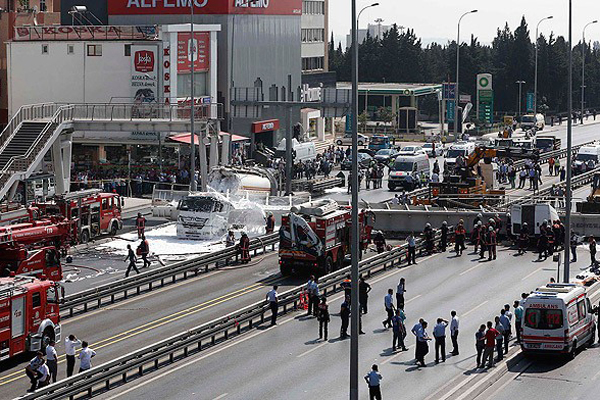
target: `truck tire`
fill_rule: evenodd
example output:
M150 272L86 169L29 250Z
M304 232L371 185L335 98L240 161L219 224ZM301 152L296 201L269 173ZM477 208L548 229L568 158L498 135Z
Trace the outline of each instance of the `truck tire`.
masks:
M568 359L572 360L576 357L577 351L577 340L574 340L572 347L569 353L568 354Z
M86 244L89 242L90 236L89 231L85 230L81 232L80 239L80 243L85 244Z
M290 276L292 273L292 269L289 265L284 263L280 265L280 271L282 276Z
M590 348L594 346L596 335L596 327L594 326L592 330L592 332L590 338L586 344L586 347Z
M388 187L389 191L394 191L396 187L394 184L388 183Z
M336 143L338 146L342 146L343 143L342 140L337 140Z
M110 229L110 235L115 237L118 231L118 226L116 222L113 222Z

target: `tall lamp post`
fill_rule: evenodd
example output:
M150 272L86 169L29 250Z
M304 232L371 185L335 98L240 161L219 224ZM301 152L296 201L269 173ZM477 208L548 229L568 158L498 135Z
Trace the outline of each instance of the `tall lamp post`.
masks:
M190 191L194 192L197 191L196 171L195 160L196 155L195 142L195 79L194 75L195 71L194 58L195 51L194 40L194 0L190 1L190 59L191 71L190 106L190 118L191 134L190 141L191 139L190 166ZM199 143L201 148L202 143Z
M359 238L360 233L359 226L358 195L358 117L358 19L364 10L371 7L377 6L380 3L374 3L362 9L357 16L356 0L352 0L352 90L352 160L353 158L352 169L351 183L352 194L351 198L352 202L351 263L351 304L353 304L354 310L351 314L351 333L350 356L350 400L359 400L359 379L358 366L359 362L358 353L359 323L360 314L358 309L359 299L358 289L359 269L359 247L360 243Z
M582 36L582 72L581 95L581 124L583 124L584 113L585 99L585 70L586 50L585 29L590 25L598 23L597 19L586 24L583 29Z
M458 117L459 93L459 74L460 52L460 25L462 20L466 15L476 13L479 11L476 9L462 14L458 21L457 37L456 66L456 78L455 89L454 112L454 135L456 139L458 130Z
M539 47L538 45L539 31L539 27L542 22L546 20L553 19L553 16L549 16L542 19L538 22L536 26L535 47L535 59L534 82L534 115L537 114L537 95L538 75L538 51Z
M522 105L522 85L526 84L526 81L520 80L515 82L518 86L519 87L518 92L518 107L517 116L519 116L521 115Z
M566 204L564 250L564 264L563 279L566 284L570 281L570 256L569 251L570 247L571 227L570 223L571 217L571 211L572 193L571 184L572 172L571 168L572 160L572 96L572 77L573 75L572 70L573 66L572 49L572 0L569 0L569 9L568 14L569 18L568 39L568 99L567 139L566 181Z

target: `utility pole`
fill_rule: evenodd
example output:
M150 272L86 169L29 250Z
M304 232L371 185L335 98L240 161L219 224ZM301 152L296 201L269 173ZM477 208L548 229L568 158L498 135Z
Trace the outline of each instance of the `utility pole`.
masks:
M195 142L195 84L194 74L195 72L194 57L195 52L194 39L194 1L190 0L190 57L191 73L190 104L190 115L191 137L190 141L191 145L190 158L190 191L194 192L197 191L196 170L195 159L196 155Z
M572 191L571 187L572 171L571 172L572 159L572 93L573 89L572 84L573 73L572 38L572 0L569 0L569 12L568 51L568 63L569 67L568 78L568 108L567 131L567 151L566 170L567 174L566 189L566 211L565 222L564 267L564 282L569 284L570 278L570 256L569 252L570 248L571 226L571 213Z
M585 100L585 68L586 52L586 48L585 29L590 25L595 24L599 21L597 19L586 24L583 29L582 38L582 72L581 95L581 116L580 114L581 121L582 125L584 120Z
M521 80L517 81L514 83L518 84L519 89L518 90L518 107L517 116L520 116L522 113L522 85L526 83L525 81Z
M538 114L537 113L537 104L538 72L538 51L539 27L542 22L549 19L553 19L553 16L549 16L540 20L536 26L535 47L535 58L534 81L534 115Z

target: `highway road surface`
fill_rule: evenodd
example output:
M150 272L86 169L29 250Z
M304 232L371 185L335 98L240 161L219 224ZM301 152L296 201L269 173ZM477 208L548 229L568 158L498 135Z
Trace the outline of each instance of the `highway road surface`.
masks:
M494 317L503 305L519 298L522 292L528 292L549 281L550 276L556 276L556 265L549 260L539 263L531 252L519 257L514 250L501 248L496 261L479 260L478 256L466 253L459 259L452 253L439 254L419 260L418 265L396 269L374 277L369 281L373 288L369 302L369 313L363 317L363 329L366 333L360 340L360 369L362 373L368 372L372 363L378 363L383 377L382 388L385 398L425 399L454 377L475 367L473 336L478 326ZM156 398L200 399L251 399L260 398L283 399L347 399L349 340L339 340L340 319L337 315L342 300L339 293L329 300L332 317L329 341L318 340L318 325L315 319L296 313L281 317L277 327L262 327L248 334L133 381L99 397L103 399ZM414 361L414 340L409 333L407 340L408 352L391 352L391 331L383 329L382 322L385 317L383 298L388 288L395 288L401 276L407 279L406 307L408 329L421 317L430 322L430 332L437 317L449 318L451 309L456 309L461 320L460 355L448 358L445 363L434 365L432 347L426 359L428 368L416 368ZM361 384L361 398L365 398L367 389L365 384Z

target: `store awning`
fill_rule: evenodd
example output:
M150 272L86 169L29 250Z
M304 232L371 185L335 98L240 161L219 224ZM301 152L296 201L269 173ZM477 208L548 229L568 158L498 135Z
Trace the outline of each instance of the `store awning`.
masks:
M167 137L168 140L185 144L191 144L191 134L187 133L182 133L175 135ZM238 135L232 134L231 140L234 142L249 140L250 138ZM195 135L194 142L197 145L200 139L199 139L198 135ZM228 135L230 133L224 132L220 132L220 136Z

